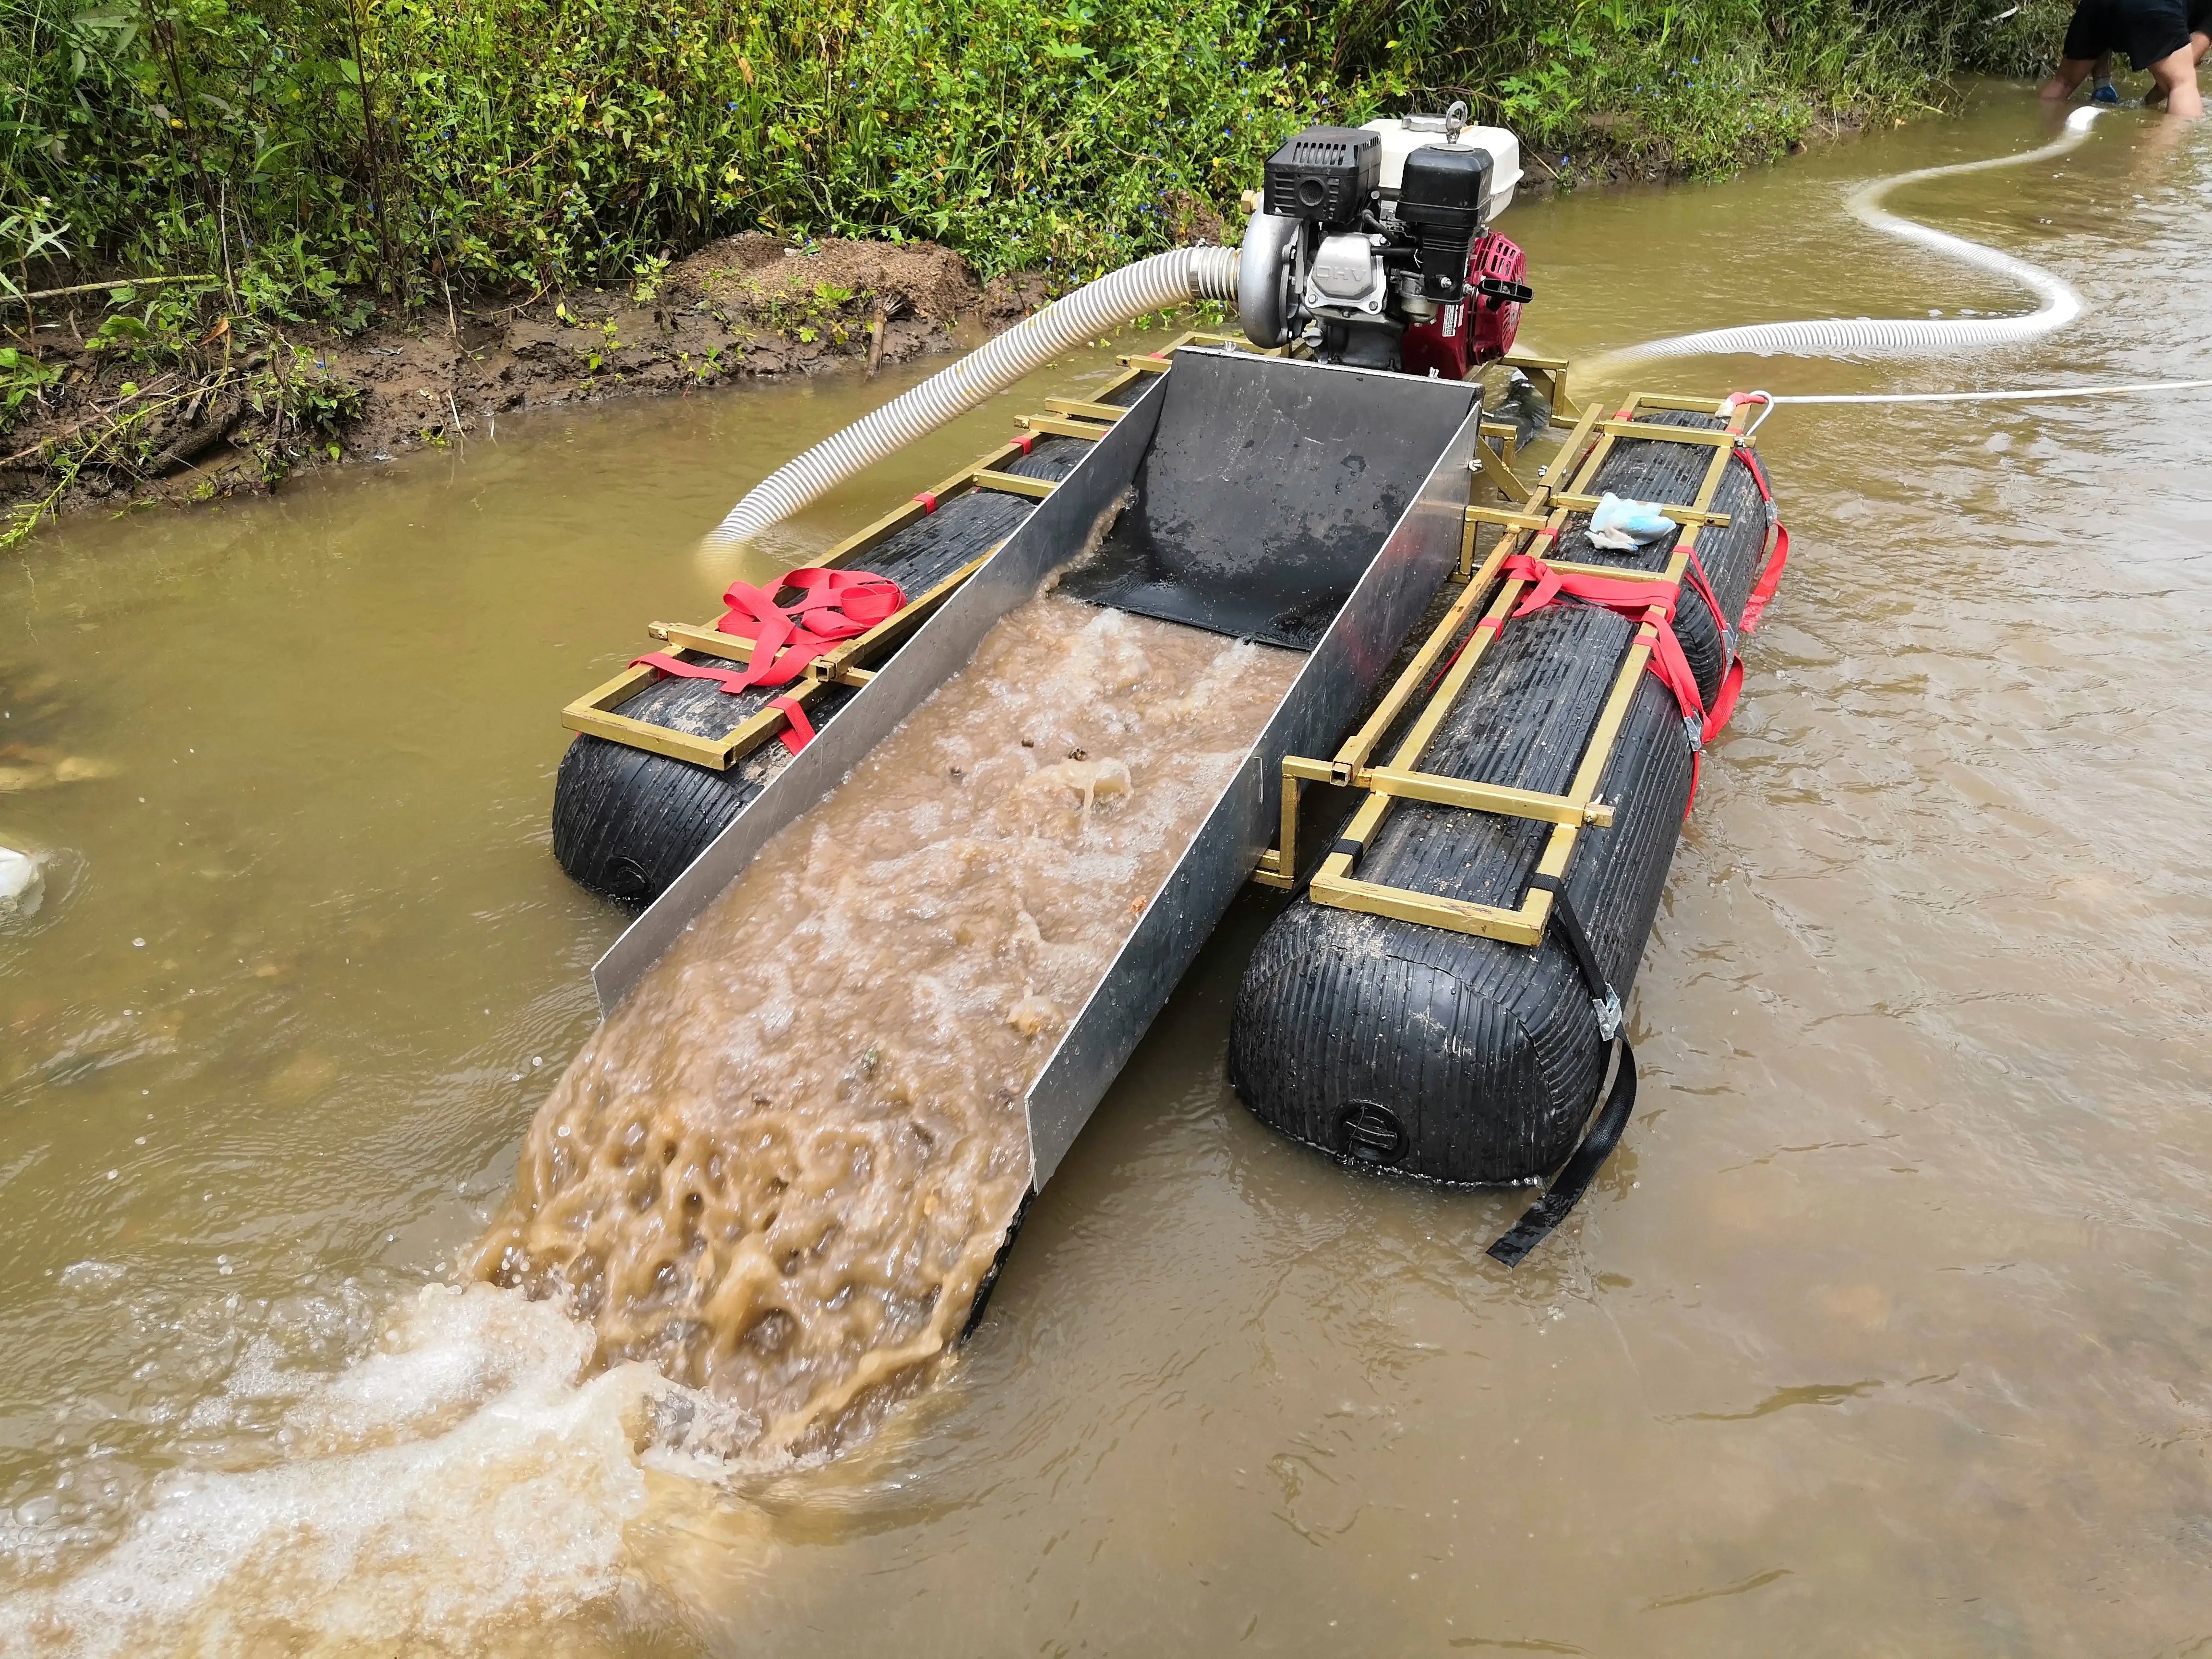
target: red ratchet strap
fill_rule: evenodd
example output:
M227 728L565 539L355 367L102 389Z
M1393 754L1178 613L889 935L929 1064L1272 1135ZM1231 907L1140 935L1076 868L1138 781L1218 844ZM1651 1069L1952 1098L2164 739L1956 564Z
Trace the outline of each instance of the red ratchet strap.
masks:
M1725 726L1739 698L1745 671L1741 659L1735 647L1735 634L1729 623L1693 545L1687 548L1688 560L1685 575L1695 591L1702 597L1720 632L1725 664L1723 683L1706 716L1708 741Z
M634 659L630 666L649 666L663 675L720 682L722 690L733 695L745 689L746 682L744 671L721 668L685 662L663 653L653 653Z
M902 590L887 578L865 572L808 568L786 573L775 591L794 589L804 596L795 605L778 605L772 592L742 582L733 583L723 596L730 609L716 624L719 632L749 635L755 642L743 680L724 689L735 691L747 685L781 686L797 678L807 665L836 641L858 636L895 614L906 602Z
M1510 556L1500 565L1500 574L1507 579L1528 581L1533 585L1512 614L1516 620L1548 606L1561 594L1638 617L1654 605L1661 608L1668 619L1671 619L1677 596L1672 584L1622 578L1599 577L1579 572L1562 572L1541 558L1524 552Z
M756 685L769 689L789 684L834 643L861 635L897 612L906 604L902 591L889 579L869 573L806 567L786 574L775 591L795 590L803 596L796 605L777 605L772 592L740 582L732 584L723 597L730 609L717 623L718 632L749 635L753 641L749 660L741 670L688 663L665 653L648 653L632 661L665 675L715 682L724 694L737 695ZM781 739L794 755L813 738L816 731L794 698L784 696L766 704L784 713L787 722Z
M769 701L766 707L784 713L787 726L778 734L786 749L794 756L813 740L817 733L794 696L784 696Z
M725 693L735 694L747 689L744 672L687 663L664 653L650 653L635 659L632 665L648 665L661 673L679 678L717 681ZM795 756L817 734L795 697L788 695L771 699L764 707L784 713L787 725L777 734L786 748Z
M1724 659L1732 660L1735 655L1733 633L1693 544L1681 550L1688 556L1684 578L1704 601L1723 637Z
M1568 598L1606 608L1652 630L1647 667L1674 695L1692 743L1693 769L1686 817L1701 776L1703 749L1720 731L1735 704L1736 687L1726 682L1712 711L1708 711L1672 623L1678 592L1669 583L1589 576L1580 573L1562 573L1539 558L1520 553L1504 561L1500 572L1510 578L1534 581L1533 590L1512 614L1516 619ZM1655 621L1649 614L1656 608L1660 613Z
M1788 560L1790 538L1788 530L1781 522L1771 486L1753 451L1739 442L1735 453L1750 471L1767 511L1767 517L1775 534L1766 564L1746 602L1740 632L1747 636L1755 630L1763 612L1776 592Z
M1500 562L1497 574L1501 579L1529 583L1529 590L1510 616L1516 620L1547 607L1563 595L1594 604L1638 620L1655 605L1671 620L1676 596L1674 587L1663 582L1599 577L1579 572L1561 572L1540 556L1526 552L1512 554ZM1501 629L1503 619L1493 613L1480 619L1431 682L1430 693L1480 632Z

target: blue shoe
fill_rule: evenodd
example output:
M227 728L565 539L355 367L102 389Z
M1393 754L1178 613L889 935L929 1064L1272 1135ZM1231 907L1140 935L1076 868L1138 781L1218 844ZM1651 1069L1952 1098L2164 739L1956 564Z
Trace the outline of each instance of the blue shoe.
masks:
M2108 82L2094 87L2088 100L2098 105L2116 106L2120 102L2116 88Z

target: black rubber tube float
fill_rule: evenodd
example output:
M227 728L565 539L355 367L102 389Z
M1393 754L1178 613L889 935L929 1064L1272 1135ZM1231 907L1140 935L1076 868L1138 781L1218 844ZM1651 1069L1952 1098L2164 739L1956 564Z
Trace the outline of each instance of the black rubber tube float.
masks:
M1232 1020L1228 1066L1234 1086L1260 1119L1348 1164L1437 1182L1476 1185L1522 1182L1560 1170L1551 1203L1492 1251L1510 1264L1562 1216L1620 1130L1633 1092L1632 1055L1617 1056L1626 1075L1599 1101L1617 1045L1593 1006L1604 988L1626 998L1652 926L1692 789L1699 745L1675 696L1657 677L1640 674L1598 791L1614 807L1612 825L1580 833L1545 936L1533 946L1297 898L1268 927L1243 974ZM1421 755L1420 770L1559 795L1568 787L1638 624L1599 605L1565 602L1507 623ZM1357 855L1359 879L1511 909L1531 891L1549 823L1402 799ZM1741 453L1728 461L1710 508L1729 522L1702 530L1694 545L1723 616L1685 581L1674 625L1708 708L1720 694L1750 596L1769 566L1770 514L1759 477ZM1691 443L1620 438L1589 488L1680 505L1692 504L1712 451ZM1657 574L1680 532L1635 553L1614 554L1589 544L1587 515L1575 515L1547 558ZM1601 987L1577 961L1563 908L1580 921ZM1720 428L1718 417L1667 412L1644 417L1660 424Z

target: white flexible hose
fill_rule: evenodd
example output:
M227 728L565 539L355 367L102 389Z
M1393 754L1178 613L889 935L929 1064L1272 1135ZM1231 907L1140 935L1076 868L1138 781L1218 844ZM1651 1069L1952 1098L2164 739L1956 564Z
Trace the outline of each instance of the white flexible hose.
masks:
M957 416L1081 343L1151 312L1175 308L1197 299L1236 301L1240 253L1234 248L1195 247L1173 250L1126 265L1048 305L942 371L777 469L743 498L707 539L709 546L724 546L749 539L806 505L858 471Z
M2212 388L2212 380L2201 379L2142 383L1951 392L1777 395L1769 399L1773 404L1817 404L1956 403L2031 401L2088 397L2144 395Z
M1868 319L1796 321L1717 329L1646 343L1609 356L1607 362L1705 355L1899 357L2009 344L2041 337L2073 321L2082 309L2079 296L2069 284L2040 268L2004 252L1882 211L1878 204L1886 193L1905 184L1989 169L2015 167L2063 155L2084 143L2100 110L2086 106L2069 116L2063 136L2052 143L2020 155L1911 171L1875 181L1854 192L1845 202L1850 212L1869 228L2011 280L2039 296L2036 310L2015 316L1976 319Z

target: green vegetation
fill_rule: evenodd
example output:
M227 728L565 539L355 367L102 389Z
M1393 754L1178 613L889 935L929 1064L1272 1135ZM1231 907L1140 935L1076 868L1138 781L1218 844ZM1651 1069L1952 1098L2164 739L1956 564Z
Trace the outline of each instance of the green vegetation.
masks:
M0 0L0 293L32 287L64 256L106 271L216 273L227 311L277 322L314 316L357 326L373 305L445 307L453 289L543 291L580 282L650 281L669 257L733 230L937 239L988 273L1040 265L1070 277L1175 240L1228 212L1280 137L1306 122L1462 97L1544 149L1708 173L1776 152L1827 116L1864 117L1905 109L1955 70L2033 70L2057 36L2060 0L2039 0L1993 25L1994 0ZM25 383L15 364L0 368L4 396Z

